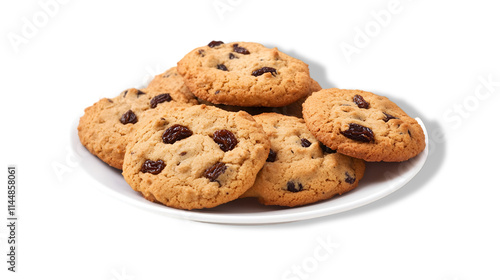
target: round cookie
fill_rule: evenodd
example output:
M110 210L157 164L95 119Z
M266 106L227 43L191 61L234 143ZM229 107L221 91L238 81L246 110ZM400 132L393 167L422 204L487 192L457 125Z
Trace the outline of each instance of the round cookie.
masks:
M250 107L258 106L269 107L281 107L294 102L308 94L310 90L310 79L308 65L277 50L277 48L269 49L260 44L247 42L224 43L219 41L212 41L207 46L196 48L179 61L177 67L179 73L183 76L185 83L194 95L211 103Z
M379 161L396 162L408 160L423 151L425 147L425 136L423 130L416 120L410 117L394 103L387 98L368 92L359 90L325 89L314 93L306 100L303 106L303 116L310 131L322 142L330 148L336 150L340 153L373 162Z
M147 93L144 91L136 89L129 89L124 91L118 96L112 99L106 98L101 99L93 105L85 109L85 113L80 119L78 127L78 133L81 143L92 153L111 166L121 170L126 146L130 140L129 137L135 129L141 122L147 111L155 112L155 108L165 106L174 102L176 106L183 103L169 101L175 101L170 94Z
M147 87L143 89L144 92L152 94L169 93L171 97L175 100L179 102L185 103L198 104L196 98L184 83L183 77L179 75L176 67L173 67L161 74L155 76L153 80L149 83Z
M259 173L253 187L246 192L242 197L258 197L260 202L267 205L277 205L290 207L308 204L327 199L354 189L363 176L365 168L364 161L340 154L323 146L308 130L303 119L272 113L265 113L254 117L257 122L261 123L271 143L271 149L266 163Z
M176 107L149 117L141 129L136 131L133 142L127 147L123 168L123 176L132 188L141 193L146 199L176 208L189 209L211 208L237 198L253 185L256 175L263 165L269 152L270 144L261 126L246 112L231 113L214 107L203 105L195 105L188 107Z

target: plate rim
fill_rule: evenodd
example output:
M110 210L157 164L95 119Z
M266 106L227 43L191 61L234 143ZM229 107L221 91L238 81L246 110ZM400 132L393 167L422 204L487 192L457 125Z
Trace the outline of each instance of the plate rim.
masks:
M87 176L100 186L98 190L102 191L122 201L140 208L147 209L170 217L201 222L221 224L246 225L271 224L292 222L313 219L340 213L344 212L367 205L391 194L403 187L417 175L424 166L428 156L429 151L428 144L428 134L425 125L421 119L417 117L414 119L419 123L423 130L425 137L426 148L420 154L416 156L418 162L413 166L414 170L404 181L390 188L384 189L356 200L342 204L325 207L317 209L308 209L309 204L300 207L280 209L276 214L269 215L268 211L265 216L251 213L203 213L196 211L178 209L156 204L146 200L140 201L134 199L107 186L88 173L86 169L82 167ZM76 132L78 123L78 119L72 127L71 140L71 146L74 152L81 153L76 146L80 145L83 150L90 155L93 155L81 144ZM305 211L299 211L295 209L305 209ZM342 196L349 196L348 192Z

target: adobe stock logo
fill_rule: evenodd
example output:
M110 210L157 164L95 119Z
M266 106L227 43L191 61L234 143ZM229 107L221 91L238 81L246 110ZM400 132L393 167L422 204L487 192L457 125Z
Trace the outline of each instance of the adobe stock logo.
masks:
M353 28L355 32L352 43L348 43L344 41L340 43L339 47L348 63L352 62L352 56L355 54L360 54L362 49L366 48L371 42L373 38L377 36L381 33L383 28L387 27L391 23L393 16L399 14L403 9L400 0L392 0L388 2L386 9L376 11L371 11L370 14L373 19L367 22L363 28L357 27Z
M242 3L242 0L215 0L212 4L220 20L222 21L225 19L224 15L225 13L234 11L234 9Z
M292 265L290 269L286 270L282 275L281 279L286 280L297 280L308 279L313 273L317 271L321 263L326 261L334 255L336 249L340 247L340 244L332 239L329 235L327 238L316 238L317 244L313 250L311 255L304 258L299 265Z
M21 17L22 24L21 29L17 32L9 32L7 35L9 41L15 53L18 53L21 45L28 44L30 39L32 39L38 35L41 29L47 25L51 18L53 18L59 13L61 5L67 4L70 0L42 0L37 2L40 8L38 11L34 12L31 18L25 17Z
M497 95L500 91L500 81L493 81L493 75L489 74L487 77L481 76L478 77L479 83L477 84L473 93L466 96L461 102L455 103L443 113L443 118L446 123L450 124L451 128L456 129L460 128L463 123L465 119L469 118L473 112L477 111L482 103L485 102L494 95Z
M112 269L110 273L114 276L109 280L133 280L136 278L127 272L125 267L122 267L120 272L119 273L116 269Z

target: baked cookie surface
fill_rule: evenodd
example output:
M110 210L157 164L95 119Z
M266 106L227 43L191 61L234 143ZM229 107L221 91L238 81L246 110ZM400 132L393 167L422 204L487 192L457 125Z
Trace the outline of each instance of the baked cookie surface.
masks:
M183 76L185 83L193 94L202 99L215 104L220 104L251 107L255 106L274 107L284 106L294 102L308 94L310 90L310 79L308 65L301 61L278 51L277 48L269 49L258 43L243 42L225 43L218 41L213 41L207 46L196 48L179 61L177 67L178 72Z
M134 142L127 147L123 168L123 175L128 184L150 201L158 202L171 207L183 209L197 209L214 207L237 198L253 185L256 176L267 158L270 144L261 126L246 112L231 113L214 107L202 105L193 106L176 107L148 117L147 121L134 135Z
M114 98L103 98L91 106L85 109L85 113L80 119L78 127L78 133L81 143L92 153L111 166L121 170L126 146L130 140L130 136L141 123L146 113L152 114L157 108L165 106L172 106L183 103L177 102L167 93L162 93L158 94L153 91L148 92L136 89L129 89L124 91L118 96Z
M224 110L233 112L244 111L248 113L253 116L258 115L264 113L279 113L285 115L293 116L301 118L302 116L302 105L305 100L309 96L314 92L322 89L318 82L311 78L310 83L310 92L307 96L302 98L295 102L286 106L280 107L246 107L229 105L219 104L215 104L201 99L197 99L200 104L203 104L216 107Z
M198 104L195 96L191 92L185 84L183 79L178 73L176 67L172 67L163 73L155 76L146 88L142 89L145 93L153 94L168 93L175 101L185 103Z
M410 117L394 103L385 97L361 90L325 89L312 94L303 105L303 116L310 131L322 142L330 148L336 150L340 153L369 161L377 161L398 162L408 160L423 151L425 147L425 136L423 130L416 120Z
M265 164L259 173L253 186L241 197L258 197L260 202L267 205L277 205L290 207L308 204L327 199L354 189L363 176L365 168L364 161L340 154L323 146L308 130L303 120L295 117L282 115L274 113L265 113L254 117L257 122L261 123L271 143L271 149Z

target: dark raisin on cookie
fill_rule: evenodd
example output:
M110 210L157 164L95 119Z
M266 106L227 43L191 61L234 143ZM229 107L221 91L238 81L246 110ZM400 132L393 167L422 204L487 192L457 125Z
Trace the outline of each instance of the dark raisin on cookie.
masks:
M238 53L246 55L250 54L250 52L246 49L242 47L238 47L240 46L237 44L233 44L233 51Z
M107 98L108 102L113 103L114 103L112 99Z
M162 136L162 139L165 144L172 144L178 141L186 138L192 135L193 133L188 127L177 124L176 124L166 129Z
M259 76L263 75L265 73L269 72L274 76L276 76L277 72L278 71L274 68L270 67L262 67L262 68L255 70L252 73L252 75L256 77Z
M306 147L305 148L309 147L312 143L308 140L304 138L303 139L302 137L301 142L302 147Z
M222 44L225 44L221 41L212 41L207 45L211 48L213 48Z
M268 157L266 160L266 162L275 162L277 158L277 153L271 149L269 152Z
M222 162L217 162L217 163L206 169L203 174L203 177L208 178L211 182L215 182L218 177L222 174L224 173L227 168L227 166Z
M226 152L231 150L235 148L238 142L236 138L232 132L224 129L223 130L219 130L214 132L213 139L219 146L224 152Z
M353 100L357 105L360 108L364 109L368 109L369 105L369 103L360 95L355 95L353 99Z
M138 97L141 95L147 94L146 93L140 90L137 90L136 97ZM124 99L127 95L129 91L130 90L125 90L123 93L123 94Z
M233 53L229 53L229 59L238 59L238 57L236 57Z
M223 64L217 64L217 69L224 71L228 71L227 67Z
M137 123L138 119L134 112L131 110L129 110L121 116L120 121L122 124L126 124L130 123L134 124Z
M349 126L348 130L344 131L340 131L341 134L348 138L356 141L365 142L365 143L374 141L374 136L373 131L369 128L358 124L351 123Z
M198 49L198 54L202 57L206 56L205 55L205 51L201 49L199 51Z
M397 118L387 113L383 112L384 116L385 115L383 120L385 121L383 122L387 122L392 119L397 119Z
M146 160L141 167L141 170L139 170L143 173L150 173L156 175L160 173L165 167L166 166L164 162L161 160L154 161L150 160Z
M351 175L347 172L345 172L345 177L346 175L345 182L346 182L350 184L353 184L354 183L356 179L355 177L351 177Z
M303 190L303 187L301 183L296 183L292 181L288 181L287 184L287 190L294 193L299 192Z
M168 102L172 101L172 99L169 93L164 93L166 94L160 94L152 98L150 102L150 107L152 108L156 108L159 103Z
M332 149L328 147L322 143L320 143L320 146L324 153L328 154L335 153L338 151Z

